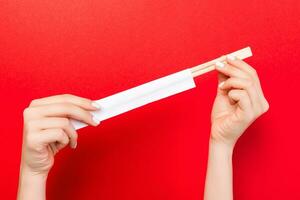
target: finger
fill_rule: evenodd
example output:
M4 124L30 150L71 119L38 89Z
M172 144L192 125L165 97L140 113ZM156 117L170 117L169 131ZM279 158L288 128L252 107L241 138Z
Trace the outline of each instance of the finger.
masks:
M228 78L229 77L221 73L218 73L218 85L223 84L221 83L225 82ZM222 90L223 89L218 88L218 94L221 94L226 95L226 91Z
M233 56L227 56L227 59L226 59L228 63L241 70L245 72L251 76L253 78L257 78L257 74L255 69L242 60L239 59Z
M229 64L225 63L217 62L216 65L216 70L225 75L229 77L237 77L247 79L249 78L250 79L249 75L241 70Z
M67 118L50 117L46 118L43 118L35 120L31 120L27 125L27 129L28 129L32 132L37 132L41 130L57 128L63 129L70 139L70 146L71 148L75 148L77 144L77 141L78 135L76 131L72 125L71 124L69 119Z
M242 89L247 89L247 88L252 86L252 82L249 80L240 78L232 77L230 78L229 78L225 81L219 84L219 88L223 90L228 90L233 88Z
M96 110L100 109L100 105L96 103L96 102L89 99L80 97L73 95L67 94L63 94L65 95L59 95L48 97L37 99L32 101L30 105L32 107L44 105L62 103L71 103L80 107L87 110Z
M96 118L89 112L83 109L82 108L70 103L60 103L58 104L51 104L42 106L32 107L27 108L24 112L24 116L26 120L31 119L37 119L43 117L65 117L70 118L84 122L93 126L96 126L101 122Z
M251 103L256 112L259 112L260 108L260 99L258 93L258 92L253 85L253 82L245 79L237 78L229 78L228 80L220 84L219 87L221 90L225 90L227 91L231 89L236 89L245 90L248 94L251 101Z
M226 58L228 63L237 68L243 71L249 75L251 80L254 81L254 86L257 92L259 101L257 99L257 103L260 104L259 113L263 113L267 111L269 109L269 105L267 101L264 96L264 95L260 82L258 75L255 69L245 62L244 61L230 55Z
M256 86L260 93L263 94L258 76L258 75L255 69L245 62L244 61L237 58L229 55L228 57L227 55L227 62L233 66L241 70L246 73L250 76L250 79L254 80L256 84Z
M61 129L48 129L41 131L39 137L38 137L41 144L46 145L44 146L57 143L56 148L58 149L51 149L55 152L53 153L57 153L58 150L60 150L69 144L69 139L66 133ZM54 146L50 147L53 148L53 147Z
M56 145L56 141L55 143L50 143L48 146L50 150L51 150L54 155L57 153L58 153L59 150L58 149Z
M250 98L248 94L245 90L235 89L234 90L230 90L228 93L229 99L230 97L233 101L237 102L238 105L243 111L247 112L251 111L252 106L251 103Z

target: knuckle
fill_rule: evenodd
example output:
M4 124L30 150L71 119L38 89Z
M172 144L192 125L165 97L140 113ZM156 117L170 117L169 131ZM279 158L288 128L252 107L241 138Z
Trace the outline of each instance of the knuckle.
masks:
M24 123L27 131L29 131L33 130L35 126L35 122L30 120L31 121L28 121Z
M69 139L68 138L64 138L61 142L62 144L67 145L69 143Z
M228 92L228 96L231 98L235 98L236 96L236 91L235 90L231 90Z
M229 97L230 96L234 95L234 90L230 90L228 93Z
M78 101L80 105L88 105L92 102L90 100L86 99L80 98Z
M70 103L64 103L62 104L63 106L67 111L70 110L74 109L74 106Z
M28 107L24 109L23 114L24 119L25 118L29 116L31 112L31 109Z
M270 106L268 102L266 100L263 104L262 113L265 113L269 110Z
M32 100L29 105L29 106L33 106L36 105L37 101L36 99L34 100Z
M248 88L253 87L254 83L252 80L245 80L245 84L246 88Z
M233 69L230 65L226 65L225 69L226 69L229 74L231 74L235 71Z
M91 116L89 115L91 114L87 111L77 106L74 106L72 105L73 110L72 111L78 115L83 117L84 118Z
M92 123L93 122L93 118L91 114L89 112L85 111L83 111L83 118L88 122Z
M67 94L63 94L62 97L67 98L71 98L73 95L66 93Z
M36 104L36 100L32 100L29 104L29 106L34 106L32 105Z
M243 78L244 79L247 81L252 81L253 79L251 75L249 74L245 74Z
M257 77L258 75L257 71L253 68L251 67L250 66L250 70L253 77Z
M38 109L37 111L36 109L31 107L28 107L23 110L23 115L24 121L28 121L27 120L39 117Z
M259 108L256 108L255 112L256 110L255 115L257 118L260 116L264 113L263 110L263 108L261 107L257 107Z
M228 94L230 97L234 94L234 90L230 90L228 93Z
M69 103L59 103L61 104L57 105L59 110L60 110L65 113L69 113L69 112L73 111L73 108L71 104Z
M270 105L267 101L265 107L265 111L268 111L270 107Z
M58 138L63 139L65 136L64 131L61 129L57 129L57 132L56 130L58 137Z
M70 124L69 120L66 118L62 119L61 120L62 126L64 127L68 127Z
M53 137L53 139L54 137L56 141L58 141L62 140L62 139L64 136L64 131L63 133L62 129L56 128L58 129L49 130L49 132Z

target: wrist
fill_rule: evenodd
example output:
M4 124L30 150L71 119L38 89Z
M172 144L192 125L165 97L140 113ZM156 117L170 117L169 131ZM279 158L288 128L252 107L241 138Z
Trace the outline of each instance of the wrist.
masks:
M233 151L236 142L238 138L234 137L230 134L217 132L218 131L211 130L210 139L210 143L214 145L223 146L225 147L223 148L232 149Z
M25 162L24 163L22 159L21 161L20 169L20 173L25 175L27 176L34 177L47 178L49 171L47 170L35 169L33 168Z
M235 144L235 142L230 142L222 140L216 139L212 137L210 137L209 141L209 145L210 149L214 149L218 152L219 151L229 155L232 155Z
M36 199L45 199L46 186L46 182L48 174L44 174L32 171L31 169L26 166L22 165L20 170L19 185L18 198L19 200Z

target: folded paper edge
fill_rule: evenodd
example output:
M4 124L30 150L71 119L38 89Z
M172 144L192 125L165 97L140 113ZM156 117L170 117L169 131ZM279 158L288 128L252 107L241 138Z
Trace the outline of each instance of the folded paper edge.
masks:
M120 101L120 97L124 95L132 95L133 98L137 98L133 100L141 105L136 106L132 105L130 108L126 107L127 102L122 102L121 98L121 103L117 106L119 106L117 114L110 113L110 110L101 109L100 111L92 112L91 114L98 118L98 119L102 121L137 108L159 100L182 92L196 87L192 74L190 69L186 69L181 71L149 82L135 87L112 95L96 101L101 107L105 107L104 102L114 101L112 102ZM71 119L71 123L74 127L77 130L88 125L76 120ZM140 97L139 94L135 93L136 91L141 92L143 93ZM143 91L143 87L144 88L148 88L148 92ZM139 102L139 97L142 102ZM109 108L113 109L112 107ZM147 97L144 96L147 95Z

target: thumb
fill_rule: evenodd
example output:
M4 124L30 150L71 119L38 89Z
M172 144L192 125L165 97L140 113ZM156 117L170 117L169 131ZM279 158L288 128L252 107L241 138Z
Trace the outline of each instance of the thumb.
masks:
M224 90L220 89L219 86L219 85L228 79L229 77L219 72L218 75L218 89L217 93L220 94L224 94Z

